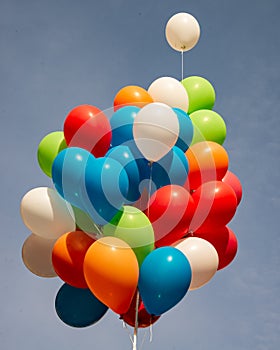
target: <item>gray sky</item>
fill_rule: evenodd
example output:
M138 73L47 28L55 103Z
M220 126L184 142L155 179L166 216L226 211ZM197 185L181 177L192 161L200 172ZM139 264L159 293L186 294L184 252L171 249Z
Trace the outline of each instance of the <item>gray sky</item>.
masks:
M272 350L280 347L279 286L279 226L277 221L280 207L279 184L279 61L280 46L279 33L279 1L219 0L161 0L106 0L100 1L48 0L0 0L0 46L1 180L1 225L0 266L1 272L0 295L0 337L1 349L41 350L54 349L131 349L128 335L115 313L109 311L102 320L92 327L78 330L65 326L54 313L54 298L62 283L59 279L45 279L34 276L24 266L21 260L21 247L29 232L22 222L19 213L20 198L31 188L51 185L50 180L41 172L36 159L37 146L41 139L51 131L61 130L66 115L74 106L84 103L92 104L102 109L111 107L115 95L122 86L135 84L147 88L153 80L161 76L180 78L180 55L169 47L165 39L164 30L167 21L175 12L190 12L197 18L201 26L201 38L196 47L185 55L185 75L200 75L210 80L216 89L217 97L214 109L224 117L228 130L225 146L230 156L230 169L238 175L243 185L244 197L230 226L239 240L238 256L230 266L216 274L210 283L198 290L191 292L173 309L163 315L153 328L153 342L145 341L143 349L175 350L179 349L210 350L221 348L228 350Z

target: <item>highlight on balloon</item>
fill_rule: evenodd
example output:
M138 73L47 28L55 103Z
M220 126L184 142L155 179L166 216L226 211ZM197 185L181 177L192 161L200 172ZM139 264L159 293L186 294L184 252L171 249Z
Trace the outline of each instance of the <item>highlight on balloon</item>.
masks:
M187 296L187 292L201 288L213 278L217 271L225 268L235 259L238 246L237 238L228 225L234 216L242 197L242 186L240 180L229 168L229 155L223 144L226 138L226 124L224 118L214 110L216 94L213 85L206 78L198 76L187 76L180 81L173 77L164 76L155 79L145 88L134 85L128 85L119 89L112 100L112 107L103 111L94 105L86 104L73 107L64 118L62 130L52 132L43 137L38 146L37 157L40 168L53 183L52 187L42 186L28 191L21 200L20 209L23 222L30 232L22 247L22 261L33 274L42 277L59 277L63 283L55 298L55 308L59 319L69 326L79 328L96 324L110 308L126 324L134 328L133 346L136 350L137 329L149 327ZM166 39L173 50L184 52L190 50L197 44L200 34L199 24L191 14L180 13L171 17L166 26Z

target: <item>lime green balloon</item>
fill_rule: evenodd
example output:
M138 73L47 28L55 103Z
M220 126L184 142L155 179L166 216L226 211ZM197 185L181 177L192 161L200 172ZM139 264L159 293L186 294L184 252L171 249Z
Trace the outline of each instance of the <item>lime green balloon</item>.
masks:
M95 239L99 237L100 231L99 227L96 225L88 214L79 208L72 206L75 218L75 221L77 228L83 231Z
M61 131L57 131L49 134L44 137L41 141L38 147L37 156L38 162L40 166L40 167L45 174L50 177L52 176L52 165L54 160L60 151L68 147L64 138L64 133Z
M202 109L212 109L214 105L215 101L215 91L212 85L209 81L204 78L197 76L191 76L182 80L181 84L182 83L186 90L188 95L189 100L189 104L188 111L189 114L195 111Z
M134 207L130 206L123 206L122 208L109 223L103 226L103 232L104 236L113 236L121 239L130 245L134 252L137 258L140 267L145 258L154 248L154 232L150 221L146 215L140 210Z
M219 114L214 111L205 109L206 110L199 110L192 113L190 117L192 121L194 129L193 139L192 140L192 144L203 141L212 141L222 145L226 137L226 125L223 119Z

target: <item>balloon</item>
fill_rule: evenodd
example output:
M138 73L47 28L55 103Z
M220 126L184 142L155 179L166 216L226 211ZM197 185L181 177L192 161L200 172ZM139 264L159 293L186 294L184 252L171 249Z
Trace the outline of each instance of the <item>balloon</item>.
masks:
M90 157L86 165L85 178L85 183L87 195L83 199L86 210L94 222L99 225L103 225L109 222L113 217L117 213L124 203L127 196L129 183L127 174L122 165L114 159L107 157L101 157L103 158L91 159Z
M124 145L120 145L112 148L106 153L106 157L114 159L120 163L124 168L128 176L129 185L128 187L128 191L126 196L127 202L134 202L139 199L140 195L139 189L140 177L138 166L136 160L133 155L129 147Z
M175 50L181 52L191 50L197 43L199 39L200 35L200 28L199 24L195 18L191 14L185 13L177 13L170 18L166 24L165 33L168 44Z
M147 209L145 213L150 220L153 226L156 241L155 243L157 247L171 244L184 236L188 230L194 213L195 207L193 199L189 192L184 187L176 185L169 185L161 188L154 193L151 198Z
M188 102L188 97L187 93L185 89L182 85L177 79L170 77L161 77L152 82L148 89L149 94L150 94L155 102L160 102L172 107L178 108L187 111L189 103Z
M183 151L179 147L174 146L166 155L157 162L152 163L152 168L150 168L150 176L152 180L155 185L156 189L170 184L179 185L183 186L186 181L188 173L189 168L187 159Z
M74 327L81 328L93 325L98 321L104 316L108 309L105 305L98 300L90 291L89 289L82 289L76 288L66 284L64 284L59 290L56 296L55 303L55 309L58 316L63 322L69 326Z
M154 248L154 234L152 225L147 216L140 210L134 207L130 206L124 206L116 215L111 221L111 222L103 227L103 234L116 237L126 242L133 250L137 258L140 267L145 258Z
M97 226L90 217L89 214L82 210L74 206L72 206L73 211L74 213L77 230L81 230L93 238L96 239L100 233L98 228Z
M119 314L123 314L127 312L129 308L137 287L139 272L138 262L134 253L127 243L116 237L103 237L96 241L87 251L84 262L84 275L89 288L96 297L115 312Z
M238 246L237 238L231 229L225 226L226 227L215 227L208 229L199 229L194 232L195 237L198 237L206 240L213 245L216 250L218 254L219 260L218 270L222 269L229 265L233 260L237 254Z
M191 226L191 230L193 231L197 230L200 226L203 228L207 228L215 226L224 226L231 220L235 213L237 206L237 201L236 196L234 190L230 186L225 183L221 181L211 181L201 185L193 194L192 197L195 203L196 207L195 214L192 221Z
M163 157L175 144L177 140L179 132L179 122L176 113L168 106L162 103L154 102L142 108L135 118L133 128L133 133L136 145L144 156L144 157L150 161L157 161Z
M143 88L139 86L135 86L134 85L130 86L126 86L119 90L114 99L114 111L116 111L120 108L126 106L135 106L141 108L147 104L151 103L154 101L153 100L149 93Z
M205 141L212 141L222 145L226 137L226 125L222 117L217 113L211 110L202 109L204 110L199 110L194 112L190 115L194 128L194 136L192 142L194 144L198 142Z
M225 175L222 179L223 182L231 186L235 192L237 199L237 204L238 206L242 198L242 187L241 183L239 179L235 174L228 170Z
M174 246L179 250L185 255L189 262L191 267L192 272L192 276L191 283L189 289L194 290L199 288L203 286L210 281L216 272L218 267L219 260L218 255L214 247L207 241L203 239L195 237L189 237L179 242L179 243Z
M53 248L52 255L52 260L53 266L58 276L65 282L70 285L74 287L81 288L88 288L84 277L83 268L83 264L85 255L89 247L96 241L82 231L73 231L75 232L70 232L63 235L57 240Z
M133 130L132 132L134 120L137 114L140 110L140 108L135 106L126 106L117 110L112 116L110 120L110 123L112 131L112 146L114 147L120 145L126 144L133 140Z
M56 239L66 232L73 231L75 230L75 225L74 214L71 206L64 201L54 189L43 187L35 188L26 193L21 202L20 210L22 219L25 225L34 233L44 238L52 239Z
M178 139L175 145L179 148L184 152L186 152L192 142L194 130L192 121L189 116L186 112L178 108L173 108L177 116L179 124L179 132Z
M191 276L192 274L190 265L184 254L174 247L162 247L155 250L148 255L141 266L138 286L143 302L148 313L155 315L160 315L172 308L184 297L188 290L191 280Z
M130 306L129 310L124 314L120 317L123 321L132 327L135 327L136 315L136 307L138 307L137 324L139 328L145 328L150 326L156 322L160 317L161 316L158 316L152 315L148 313L140 296L139 297L139 301L137 306L137 292L136 292Z
M61 196L70 203L75 206L81 208L79 209L84 209L84 205L83 200L85 193L85 171L88 160L95 160L94 156L86 150L78 147L69 147L58 154L53 163L52 172L52 179L56 189Z
M189 99L189 104L188 113L192 113L195 111L202 109L207 109L211 110L213 108L215 101L215 92L214 88L210 82L203 77L195 76L191 76L182 80L182 83L187 92Z
M52 165L54 160L58 153L67 147L66 141L65 141L64 137L64 133L61 131L57 131L49 134L44 137L41 141L38 147L37 156L38 162L40 166L40 167L45 174L50 177L52 176Z
M27 268L29 270L34 274L41 277L56 277L57 275L53 268L51 256L52 254L52 249L57 239L47 239L34 234L31 234L25 241L22 248L22 259L24 264Z
M210 181L217 180L222 180L228 169L228 165L229 161L227 152L223 147L215 142L209 141L205 141L203 142L199 142L193 145L189 148L185 154L188 160L189 166L189 172L187 181L185 185L187 189L194 190L198 187L203 183Z
M64 133L67 145L73 147L79 147L85 149L90 152L96 157L102 157L109 150L112 135L109 121L104 113L95 106L87 105L80 105L71 110L64 122Z

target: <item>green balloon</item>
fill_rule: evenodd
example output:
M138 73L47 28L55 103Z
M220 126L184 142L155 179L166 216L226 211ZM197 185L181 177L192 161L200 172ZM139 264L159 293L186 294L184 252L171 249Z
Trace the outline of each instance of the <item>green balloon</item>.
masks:
M134 207L130 206L123 206L121 210L115 215L111 222L103 226L103 232L104 236L113 236L121 239L130 245L134 252L137 258L140 267L145 258L154 248L154 233L153 228L150 221L146 215L140 210Z
M72 206L75 218L77 229L79 229L83 231L92 237L92 238L97 239L98 237L101 233L100 228L96 225L88 214L79 208Z
M191 76L186 78L181 81L187 92L189 99L189 105L188 112L189 114L195 111L202 109L212 109L214 105L215 101L215 91L213 87L209 81L204 78L197 76Z
M60 151L68 147L64 138L64 133L61 131L57 131L49 134L44 137L41 141L38 147L37 156L38 162L42 170L47 176L52 177L52 165L54 160Z
M190 116L193 124L194 130L192 144L203 141L212 141L222 145L226 137L226 125L222 117L217 113L211 110L203 109L205 110L200 110L193 112Z

